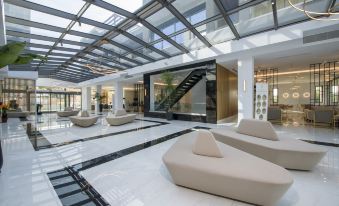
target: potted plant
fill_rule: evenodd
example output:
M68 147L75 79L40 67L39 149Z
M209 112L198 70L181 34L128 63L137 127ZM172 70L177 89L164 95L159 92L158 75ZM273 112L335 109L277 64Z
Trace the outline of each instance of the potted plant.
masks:
M173 86L174 77L173 73L169 72L170 71L166 71L161 74L161 79L165 85L165 97L167 100L169 105L171 101L171 97L173 90L174 92L174 84ZM166 109L166 119L168 120L172 120L173 118L173 112L172 112L170 107Z
M22 53L22 52L26 46L26 42L12 42L5 45L1 46L0 47L0 69L6 66L14 64L15 65L22 64L26 64L30 63L33 59L41 59L44 63L47 59L48 58L40 55L29 53Z
M106 96L104 95L100 95L97 91L94 98L94 99L99 102L99 112L101 113L103 111L103 107L102 100L106 98Z
M7 114L8 106L7 104L1 104L0 106L0 110L2 123L6 123L8 118Z

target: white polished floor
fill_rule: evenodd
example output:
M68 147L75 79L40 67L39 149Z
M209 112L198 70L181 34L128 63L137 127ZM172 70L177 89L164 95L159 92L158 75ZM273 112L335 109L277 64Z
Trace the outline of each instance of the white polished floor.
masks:
M0 176L0 205L8 206L25 205L62 205L46 173L88 160L105 155L190 128L195 126L216 127L226 126L182 121L170 121L170 124L156 126L156 122L139 121L119 127L109 127L102 118L94 127L84 129L73 126L66 118L58 119L55 114L47 114L39 118L38 128L45 138L52 143L59 143L101 135L107 135L105 137L87 141L79 142L59 147L35 151L27 136L22 122L18 119L9 119L8 123L2 124L0 133L4 160L4 164ZM237 201L204 193L174 185L167 170L162 162L161 157L177 138L170 140L80 172L90 184L112 205L145 206L152 205L248 205ZM295 182L278 204L280 206L298 205L302 206L317 205L339 206L339 147L321 146L328 149L328 153L318 166L312 172L291 171ZM274 125L278 132L292 138L306 139L334 143L339 143L339 130L330 128L314 128L310 126L296 127L292 126ZM107 136L109 134L134 129L133 131L111 136ZM167 122L161 119L144 118L146 119ZM155 126L146 129L138 129L146 126Z

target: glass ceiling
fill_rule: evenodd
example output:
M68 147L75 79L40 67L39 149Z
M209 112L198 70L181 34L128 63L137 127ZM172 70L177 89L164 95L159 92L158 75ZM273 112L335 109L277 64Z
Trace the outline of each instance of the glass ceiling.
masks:
M302 12L298 12L289 5L288 0L178 0L174 1L164 0L94 0L4 0L5 7L6 32L8 41L20 41L28 43L25 51L47 56L49 60L44 64L37 60L33 61L27 68L32 68L44 74L49 73L49 77L75 82L80 82L100 76L91 72L88 67L103 67L115 70L124 70L163 59L234 39L238 39L246 36L292 24L309 19ZM311 0L306 2L305 9L321 12L327 10L331 0ZM25 66L9 66L13 70L22 70ZM303 0L291 0L296 6L302 4Z

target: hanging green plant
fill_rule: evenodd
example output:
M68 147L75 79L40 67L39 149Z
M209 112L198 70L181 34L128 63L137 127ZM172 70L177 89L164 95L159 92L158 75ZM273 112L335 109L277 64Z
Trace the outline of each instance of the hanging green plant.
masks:
M47 59L48 58L40 55L29 53L25 53L23 54L21 53L24 49L26 45L26 42L12 42L5 45L1 46L0 47L0 69L6 66L11 65L27 64L31 62L34 59L39 59L43 61L44 63Z

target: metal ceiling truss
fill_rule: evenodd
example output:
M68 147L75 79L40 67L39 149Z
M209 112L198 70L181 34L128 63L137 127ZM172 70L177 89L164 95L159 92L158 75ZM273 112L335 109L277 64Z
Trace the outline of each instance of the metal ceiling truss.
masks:
M86 64L91 63L121 70L129 69L130 68L159 60L147 54L143 53L142 49L147 49L158 54L164 58L169 58L173 56L153 46L162 41L166 41L183 53L189 53L188 49L171 38L186 31L191 32L208 47L212 46L208 40L196 29L197 27L223 18L233 33L236 39L248 36L240 36L230 17L241 10L257 5L268 0L253 0L232 9L225 8L221 0L214 0L215 3L220 13L193 25L172 4L173 0L152 0L133 13L102 0L83 0L86 2L76 15L24 0L4 0L4 2L21 7L45 13L66 19L71 20L70 24L65 28L36 22L6 15L6 22L24 26L37 28L61 33L59 38L48 37L46 36L14 31L8 29L6 33L10 36L53 42L53 45L46 45L34 43L28 43L28 47L34 48L47 49L47 52L32 50L25 50L29 52L49 56L48 61L44 64L40 61L35 60L32 64L24 66L30 68L39 67L39 72L51 72L50 75L56 78L65 78L68 80L76 82L93 77L102 76L99 74L95 74L86 67ZM186 27L168 36L146 20L150 16L165 7ZM114 26L83 17L84 12L92 5L97 6L127 18ZM139 23L161 38L149 43L126 31ZM107 30L103 35L98 35L72 30L72 27L77 23L81 23ZM136 48L132 48L113 40L117 35L122 35L141 46ZM94 39L92 43L79 42L63 39L68 34L85 38ZM276 0L271 0L274 23L274 29L280 28L278 24L277 9ZM106 43L110 44L125 52L120 53L101 46ZM76 49L63 47L63 43L83 47L80 49ZM96 58L105 60L101 61L87 57L86 54ZM148 61L145 62L135 59L134 57L139 57ZM334 4L336 0L332 0L329 4L329 6ZM54 52L53 50L64 51L65 53ZM16 66L10 67L14 69L23 68ZM107 64L112 61L115 65ZM60 58L62 57L72 57L70 58ZM93 51L97 50L101 52Z
M272 8L273 17L274 21L274 26L275 30L277 30L279 26L278 23L277 11L276 0L271 0Z
M165 0L156 0L160 3L170 11L174 16L190 30L194 35L208 47L209 47L213 46L200 34L201 33L197 31L195 27L193 27L191 23L187 20L185 16L180 13L173 5Z
M236 39L240 39L240 36L231 19L229 16L229 15L223 5L221 0L214 0L214 1L216 5L219 10L219 11L222 15L227 24L231 30Z

